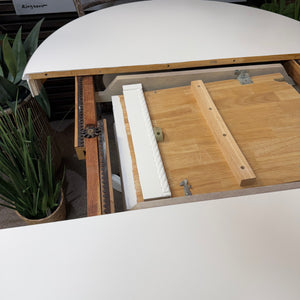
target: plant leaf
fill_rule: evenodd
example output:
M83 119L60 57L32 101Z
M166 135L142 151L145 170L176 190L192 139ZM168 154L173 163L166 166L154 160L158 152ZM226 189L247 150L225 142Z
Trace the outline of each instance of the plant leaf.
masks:
M27 59L24 47L22 43L21 36L22 31L22 27L20 27L16 35L13 45L12 49L15 57L16 58L17 70L16 75L14 81L15 84L21 81L21 80L25 67L27 63Z
M43 18L35 25L25 40L24 45L25 50L27 57L28 61L36 49L38 45L38 41L40 29L41 25L44 20L44 18Z
M0 77L0 104L3 105L7 104L8 101L15 101L18 93L18 86L15 85L5 78L1 76Z
M261 6L261 10L262 9L273 12L278 13L279 11L279 5L276 3L265 3Z
M282 14L283 14L283 12L286 8L286 0L280 0L279 3L279 13Z
M300 8L300 0L296 0L295 3L295 11L294 18L297 20L299 20Z
M45 112L48 117L50 118L51 112L50 105L45 88L42 86L40 93L38 96L35 96L36 101L38 102L41 107Z
M3 50L3 55L4 61L7 67L13 78L15 78L17 71L17 64L16 59L14 55L13 51L10 45L8 40L7 35L6 35L3 40L2 48Z
M282 14L288 17L293 18L294 16L295 7L295 3L290 3L290 4L286 6L287 7L283 10Z

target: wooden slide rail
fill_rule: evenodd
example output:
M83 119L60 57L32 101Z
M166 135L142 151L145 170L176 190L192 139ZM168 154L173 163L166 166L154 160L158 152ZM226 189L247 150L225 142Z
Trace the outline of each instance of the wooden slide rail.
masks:
M253 171L245 157L237 144L219 112L213 101L202 80L201 80L191 82L191 88L194 96L201 110L202 114L209 126L230 168L232 172L238 181L241 187L249 184L255 183L256 177Z
M103 124L103 137L105 146L108 180L106 183L108 187L104 186L104 184L101 172L101 165L106 162L101 160L100 149L103 145L99 144L101 143L99 136L84 138L84 144L86 164L87 192L87 216L92 216L115 212L111 176L112 175L111 170L109 150L109 146L106 120L102 120ZM94 85L92 76L85 76L81 78L82 82L81 90L83 105L83 128L92 127L98 127L100 123L97 119ZM78 106L79 81L76 77L76 103ZM75 138L79 135L77 123L78 119L75 122ZM109 209L105 200L109 199ZM105 189L109 189L107 194ZM80 117L76 114L76 118Z
M294 54L274 55L253 57L231 58L212 60L195 61L176 63L162 64L150 65L130 66L107 68L98 68L74 70L58 71L28 74L28 82L32 95L36 96L39 94L42 83L49 78L72 77L111 74L133 73L142 72L182 69L218 66L260 63L267 62L280 62L284 61L288 62L298 60L300 59L300 53Z

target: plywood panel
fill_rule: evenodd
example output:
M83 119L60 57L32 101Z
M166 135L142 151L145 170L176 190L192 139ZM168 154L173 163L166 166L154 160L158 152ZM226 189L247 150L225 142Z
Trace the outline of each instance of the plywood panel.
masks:
M280 82L282 76L277 74L252 77L254 84L242 86L237 80L230 80L211 83L207 83L206 87L219 111L235 139L257 176L257 182L251 186L269 185L300 180L300 96L294 88L285 82ZM164 134L164 141L158 144L164 164L173 197L184 196L183 188L178 184L186 177L192 186L192 194L198 194L229 190L240 189L223 156L192 94L190 86L154 91L145 93L147 103L153 126L161 127Z

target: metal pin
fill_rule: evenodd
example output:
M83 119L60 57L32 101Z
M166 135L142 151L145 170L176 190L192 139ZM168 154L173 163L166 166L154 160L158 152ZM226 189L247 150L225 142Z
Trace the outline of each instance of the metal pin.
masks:
M191 188L191 185L188 184L188 180L186 179L184 179L181 183L180 181L180 186L183 186L184 188L184 192L185 196L193 195L192 194L190 190Z

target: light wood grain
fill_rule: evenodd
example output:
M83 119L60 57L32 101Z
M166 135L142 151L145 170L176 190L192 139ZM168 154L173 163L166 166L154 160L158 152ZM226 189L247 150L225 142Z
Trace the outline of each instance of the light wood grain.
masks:
M112 74L131 73L149 71L167 70L200 67L215 66L233 64L260 63L258 62L273 62L287 60L300 59L300 53L294 53L296 54L272 55L263 56L245 57L229 58L223 59L194 61L177 63L159 64L140 65L119 67L100 68L80 69L76 70L56 71L52 71L39 73L35 73L27 74L29 79L34 79L57 78L61 77L84 76L91 75L108 74Z
M201 110L202 114L214 136L216 141L220 148L227 162L238 182L242 186L254 183L256 177L250 165L237 144L219 112L209 94L202 80L198 80L191 83L192 92Z
M132 167L134 179L135 190L136 192L137 202L143 202L143 196L137 168L137 164L134 152L133 142L132 140L128 118L124 98L124 96L120 96L120 102L122 107L124 119L128 142L132 160Z
M300 86L300 67L299 63L295 60L290 60L284 63L284 67L286 68L287 72L293 79L298 86Z
M42 79L28 79L27 82L29 86L32 96L34 96L34 97L39 95L44 81L46 80Z
M277 81L283 78L281 74L272 74L252 77L254 84L242 86L238 80L228 80L216 82L206 83L206 87L229 129L248 161L257 176L256 182L249 187L265 186L296 181L300 181L300 95L289 83ZM148 92L144 92L153 126L161 127L164 135L164 141L158 144L163 161L173 197L184 196L183 188L178 184L186 177L192 186L191 190L193 195L222 191L234 190L244 188L239 186L203 117L189 86Z

